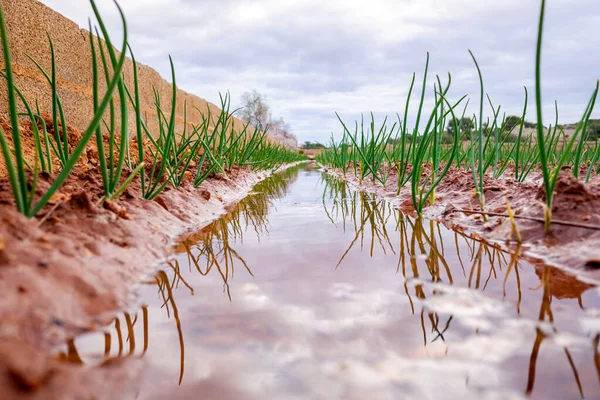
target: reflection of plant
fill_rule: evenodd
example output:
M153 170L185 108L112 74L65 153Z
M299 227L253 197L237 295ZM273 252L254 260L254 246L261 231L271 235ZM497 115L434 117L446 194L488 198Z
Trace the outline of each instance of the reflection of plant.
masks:
M385 254L388 249L398 255L397 271L404 277L404 289L413 315L419 315L424 347L438 340L445 341L453 320L453 315L444 316L423 306L418 310L418 304L429 297L440 295L438 285L430 286L422 281L438 284L460 285L483 292L495 282L502 284L503 297L508 298L510 276L515 275L515 304L517 313L521 314L522 291L519 261L520 249L519 245L509 256L498 247L490 245L476 237L471 237L459 232L454 232L454 254L459 263L446 259L446 250L440 225L432 221L425 222L421 219L413 219L392 208L389 203L364 193L351 190L345 182L330 176L324 176L325 186L323 197L323 206L332 224L337 225L341 219L344 231L349 230L354 232L354 238L338 264L338 268L360 239L360 251L364 250L366 237L371 233L369 254L372 258L377 242ZM545 266L542 281L544 291L539 320L553 323L549 276L551 268ZM529 368L529 378L526 393L532 394L537 361L542 343L547 336L537 328ZM564 352L575 379L579 392L583 398L583 386L569 349L565 347ZM396 221L395 230L398 234L399 245L395 251L390 238L391 230L385 226L391 221ZM595 364L600 377L600 356L598 350L600 334L593 339ZM453 264L457 266L462 273L456 274Z
M241 227L243 222L244 228L253 227L259 239L262 234L268 234L268 225L267 216L273 205L273 200L285 197L288 193L289 188L297 179L300 167L292 167L278 173L274 174L254 187L252 194L239 203L231 214L225 217L228 221Z
M372 195L356 191L349 193L346 189L346 185L343 181L330 177L325 177L325 188L323 196L324 209L331 222L335 225L334 217L337 219L341 218L344 232L346 231L347 221L351 221L356 235L339 261L336 268L340 266L350 251L360 239L360 247L362 252L365 244L365 237L370 233L369 255L373 257L376 241L386 255L388 249L395 254L393 246L390 240L386 225L394 213L390 204ZM328 200L333 202L330 210L327 206Z
M541 287L543 288L542 298L542 302L540 307L539 318L540 323L549 322L552 326L554 333L558 333L557 329L554 325L554 316L551 309L552 297L550 290L550 277L551 267L545 265L542 275ZM529 396L533 392L536 374L537 362L542 342L548 337L538 326L536 329L536 334L530 358L528 380L525 393ZM568 348L565 345L564 350L565 355L572 370L581 398L585 398L583 388L580 380L578 371ZM600 377L600 364L597 357L598 352L597 345L598 335L595 340L594 350L595 354L596 366Z
M243 234L251 225L258 236L268 233L267 215L272 206L273 199L283 197L287 194L289 186L297 179L299 168L290 168L281 173L275 174L254 187L254 193L246 198L230 213L203 230L202 234L194 236L180 245L187 254L189 267L194 266L201 275L207 275L213 268L217 270L222 279L228 295L231 301L229 282L234 273L236 263L241 263L251 276L251 270L245 261L231 245L242 240ZM166 271L160 271L149 284L156 284L162 300L161 308L166 310L169 319L172 315L176 324L180 348L180 365L179 384L183 381L185 354L184 337L178 310L173 293L181 284L194 294L194 289L182 274L180 261L175 260L167 265ZM105 363L117 358L135 356L136 344L135 326L139 317L125 312L123 320L115 317L113 331L108 330L103 333L104 341L104 357ZM66 342L66 351L59 353L59 359L77 364L83 364L73 339ZM148 324L148 309L145 305L141 310L143 327L143 348L140 357L146 354L149 345ZM117 351L116 355L110 354L114 346ZM125 352L126 341L130 348ZM112 340L116 337L116 347Z
M206 276L215 267L223 281L224 288L231 302L231 296L229 284L229 279L233 277L235 270L235 261L240 261L250 275L253 275L249 267L242 257L230 246L229 239L230 232L227 224L220 220L212 225L210 232L205 235L200 242L193 244L184 242L183 245L187 254L189 265L193 265L201 275ZM240 234L236 227L233 232ZM229 225L234 227L237 225Z
M336 225L334 218L338 220L340 211L343 217L349 214L348 208L350 203L348 200L348 185L342 180L327 174L321 174L321 182L324 186L324 189L322 199L323 208L328 218L333 223L331 224ZM328 201L333 203L332 212L335 212L334 216L331 214L327 204ZM346 230L346 217L343 218L343 229Z
M404 287L413 314L417 313L413 299L409 289L409 282L413 279L424 279L418 261L422 258L426 269L426 275L432 283L447 283L451 285L455 283L451 262L447 261L441 226L433 221L425 222L420 219L413 219L393 209L390 203L368 194L350 190L346 182L328 175L324 175L323 207L331 222L335 225L341 220L343 230L351 229L354 233L353 240L341 257L336 267L340 266L357 243L360 242L360 251L364 251L366 238L370 256L373 257L377 243L385 255L388 251L398 255L397 271L405 278ZM520 286L518 258L515 253L508 262L501 250L473 238L454 232L456 255L462 268L465 287L485 291L492 278L497 279L499 271L507 270L504 285L506 293L506 281L514 268L517 279L517 285ZM443 323L438 313L427 311L422 307L420 314L425 346L428 342L426 324L428 319L433 334L431 341L444 340L444 335L451 326L452 314ZM389 221L396 221L395 229L399 235L398 253L393 247L388 228ZM426 286L419 284L414 286L414 296L421 301L427 298ZM469 262L465 263L461 254L461 249L466 247L469 252ZM518 287L518 296L517 309L520 308L521 295ZM431 294L437 295L436 289Z
M512 270L514 269L515 273L517 292L518 292L517 309L517 313L520 314L520 307L522 298L521 285L518 264L518 256L521 250L520 245L519 245L513 254L510 263L506 272L505 277L503 283L503 296L505 297L507 296L506 287L507 282Z
M129 313L123 313L126 331L122 330L122 320L118 317L114 319L114 328L117 339L117 355L111 355L112 347L112 333L108 331L103 332L104 342L104 364L116 359L135 356L136 344L136 338L134 329L138 319L137 313L133 316ZM58 353L59 360L68 362L74 364L80 365L85 364L79 355L74 339L68 339L66 345L68 350ZM141 308L142 313L143 335L143 348L140 357L144 356L148 348L149 339L148 336L148 308L145 306ZM125 341L129 342L129 351L124 354ZM123 334L126 333L125 340Z
M168 316L170 319L170 313L168 305L170 302L173 312L173 316L176 322L180 346L180 368L179 385L182 382L184 373L185 350L183 334L178 310L173 295L173 285L169 283L169 279L165 271L160 271L155 278L161 295L164 301L163 306L164 308L166 306ZM174 269L176 274L179 275L177 270Z
M427 235L423 228L421 219L416 219L413 223L409 217L400 214L398 218L404 221L398 226L406 228L410 224L412 233L410 243L405 235L401 235L401 244L406 239L407 246L402 245L406 250L409 257L412 274L412 278L416 279L420 278L419 268L417 262L417 255L427 255L425 260L432 282L441 282L440 269L440 261L444 266L451 284L452 282L452 276L442 253L437 248L437 241L435 237L433 220L430 225L430 236ZM453 316L449 316L442 331L439 330L440 318L438 313L429 311L427 315L431 325L431 332L437 335L430 341L433 342L440 338L445 342L444 333L449 329ZM413 314L415 313L413 301L408 290L406 270L404 263L406 259L403 254L401 258L403 275L405 279L405 291L410 302ZM428 346L427 333L425 325L425 308L423 307L420 313L421 325L423 334L424 346ZM423 300L427 298L423 285L415 285L415 294L418 299ZM426 249L428 245L432 251L429 254Z
M155 279L146 283L151 284L156 284L160 295L163 301L161 308L165 308L169 319L172 313L176 323L180 347L180 368L179 385L183 381L185 353L184 340L178 309L173 294L173 290L178 287L179 282L183 282L193 293L193 289L187 284L181 275L179 265L173 263L168 265L174 271L173 280L170 279L165 271L161 271L155 275ZM115 318L113 327L117 342L117 355L111 355L113 348L113 334L110 329L103 333L104 341L103 364L107 364L113 360L125 357L135 357L136 341L135 327L138 320L138 314L132 315L129 313L123 313L125 328L123 328L123 322L119 317ZM67 351L57 354L60 360L80 365L84 363L78 353L75 343L73 339L67 340ZM149 323L148 306L141 306L143 330L143 343L142 352L138 357L143 357L147 352L149 345ZM125 353L125 343L128 342L129 346L128 352Z
M241 241L245 230L246 232L251 225L259 238L264 234L268 234L268 225L267 216L272 206L272 199L284 197L287 193L288 188L295 180L298 174L299 168L292 168L274 175L255 186L252 194L247 197L241 202L228 214L207 227L199 235L195 235L180 244L180 249L187 254L188 265L195 267L201 275L206 276L214 268L222 278L225 291L231 301L229 281L234 276L236 263L240 263L252 277L252 271L243 258L233 247L236 242Z

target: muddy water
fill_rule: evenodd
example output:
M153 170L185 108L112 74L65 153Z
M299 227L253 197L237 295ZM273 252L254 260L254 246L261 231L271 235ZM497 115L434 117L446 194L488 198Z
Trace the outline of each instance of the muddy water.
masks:
M139 399L267 399L515 398L562 399L600 398L600 358L598 351L600 328L600 299L598 289L543 265L535 265L429 221L418 222L401 214L384 201L350 189L310 167L289 170L264 182L230 214L178 246L177 258L139 291L143 304L138 310L123 314L106 330L68 342L61 356L93 367L115 358L141 358L147 364L139 389Z

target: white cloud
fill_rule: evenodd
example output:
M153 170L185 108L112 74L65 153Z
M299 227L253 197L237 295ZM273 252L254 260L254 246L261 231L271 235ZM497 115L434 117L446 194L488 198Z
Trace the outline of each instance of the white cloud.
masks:
M341 131L333 111L341 112L348 119L358 118L361 112L373 111L380 115L401 113L412 72L422 73L426 51L431 53L431 76L453 72L453 92L457 98L466 93L476 95L478 90L474 67L466 49L474 50L483 71L487 90L496 104L502 104L508 113L521 114L524 85L528 85L532 94L534 49L539 2L510 0L372 0L367 3L361 0L320 2L315 0L280 1L276 0L217 1L167 0L128 0L121 2L129 22L131 42L137 58L168 77L168 54L174 55L180 87L216 103L219 91L230 90L236 102L244 91L255 88L267 95L274 113L287 120L301 140L327 140L331 132ZM558 99L561 122L571 122L580 117L598 76L597 55L592 49L600 48L600 36L596 34L600 16L600 4L596 0L566 1L548 1L544 53L545 119L554 120L553 101ZM91 7L74 7L70 0L41 0L46 4L86 27ZM97 0L111 28L119 31L119 21L111 0ZM530 119L533 119L533 99L530 95Z

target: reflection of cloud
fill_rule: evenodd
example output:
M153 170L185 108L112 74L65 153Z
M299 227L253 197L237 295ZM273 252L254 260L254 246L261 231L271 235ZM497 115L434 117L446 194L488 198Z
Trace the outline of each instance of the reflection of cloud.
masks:
M425 358L404 358L398 350L404 350L409 343L400 344L388 343L378 332L402 323L393 310L407 301L392 290L369 290L346 283L334 283L327 290L329 300L300 305L285 303L280 298L276 301L254 283L246 283L238 293L229 318L225 316L202 318L199 328L204 327L206 335L187 336L186 344L190 373L185 382L192 382L196 379L206 379L223 383L223 375L228 373L234 378L227 382L230 389L258 398L266 392L279 399L307 397L357 399L368 397L377 399L398 398L397 385L404 387L409 393L430 395L425 376L433 377L436 372L446 371L442 385L457 381L456 393L468 394L470 390L462 384L466 376L472 376L476 382L494 387L499 385L498 371L493 374L471 366L473 360L481 359L481 354L475 351L463 360L439 364L440 360L433 362ZM272 335L253 337L243 333L262 327L272 331ZM223 358L221 348L215 341L227 344L227 356ZM216 318L221 321L217 326L204 326ZM224 322L228 329L218 329ZM295 386L297 390L296 397L292 393ZM447 368L451 370L449 380ZM478 374L485 377L482 382ZM492 376L497 380L490 382Z
M506 319L504 320L496 320L490 322L491 328L484 334L472 335L461 341L452 344L452 354L458 359L467 360L477 360L488 363L499 363L507 360L516 355L522 355L530 353L530 349L523 345L529 342L536 325L533 321Z
M326 284L312 293L324 291L325 295L303 302L287 295L285 288L275 292L268 283L246 282L236 292L235 300L224 309L210 298L193 296L194 306L188 307L183 323L186 328L186 373L181 393L193 393L192 388L208 388L209 392L237 394L249 399L271 398L284 399L352 399L439 398L441 392L445 398L521 399L521 395L505 388L511 387L512 371L498 367L498 363L529 354L536 327L536 322L511 317L505 303L476 293L439 284L423 283L429 289L435 289L437 295L423 301L425 310L454 315L450 341L437 340L423 347L418 317L407 316L395 311L406 307L406 298L391 289L382 289L367 282L359 286L347 282ZM170 392L174 373L178 368L176 331L170 329L170 339L152 342L149 361L153 364L150 391L158 398L167 394L155 390L154 385L163 384ZM578 345L577 341L565 336L553 339L558 344Z
M380 394L385 395L381 398L393 398L392 394L389 390L389 381L386 376L374 368L374 366L357 359L349 359L336 362L332 361L323 363L321 367L322 371L327 375L329 379L342 383L344 387L349 388L350 393L354 389L359 390L381 390Z
M568 348L573 348L573 347L581 349L587 349L591 346L589 340L578 335L573 334L569 333L560 333L552 336L551 339L553 343L559 347Z
M507 305L486 296L480 292L466 288L455 287L451 287L444 285L432 285L434 289L438 291L436 295L424 301L425 307L430 311L445 315L453 315L461 318L462 323L480 331L488 331L494 328L491 321L504 317L508 317L509 314Z
M469 398L492 399L521 399L525 397L506 388L510 385L497 369L484 363L473 361L466 362L447 360L436 360L420 359L416 360L399 357L395 354L387 354L386 358L377 366L378 371L386 376L388 380L399 386L408 398L423 399L432 399L445 398L450 399Z
M246 283L241 287L240 294L242 297L242 301L245 307L249 309L259 309L264 308L269 305L269 298L265 294L261 292L259 286L253 283Z
M595 335L600 334L600 308L591 308L586 310L586 315L580 319L580 323L582 327L584 332L591 336Z
M331 300L326 302L318 308L309 308L305 306L287 305L280 307L281 317L288 323L310 332L333 335L338 334L346 330L356 329L377 328L382 327L391 322L393 313L392 306L406 303L406 299L398 296L395 292L388 290L382 290L371 292L365 292L348 283L332 285L329 291L329 296Z
M434 297L432 297L425 302L426 306L433 311L438 313L455 315L463 317L499 317L506 316L508 312L507 306L494 299L487 297L481 292L466 288L455 287L451 287L444 285L432 285L433 289L438 291Z

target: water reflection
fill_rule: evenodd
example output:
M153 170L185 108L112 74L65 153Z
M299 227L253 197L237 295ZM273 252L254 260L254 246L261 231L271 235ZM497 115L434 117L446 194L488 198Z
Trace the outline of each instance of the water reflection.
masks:
M592 398L600 395L599 304L596 289L550 267L534 265L520 258L518 249L511 253L463 233L451 231L431 221L416 220L398 212L386 201L348 188L343 182L309 171L295 169L265 181L230 214L178 245L179 256L155 277L153 295L143 295L148 304L134 315L124 314L102 338L80 338L68 342L59 357L70 362L100 364L113 358L129 356L150 358L150 374L140 398L160 398L154 391L157 384L169 388L160 394L192 399L198 388L231 394L231 398L260 398L267 388L274 398L304 397L355 398L379 398L428 397L445 389L449 397L526 396L537 398ZM136 352L136 334L144 346Z
M138 313L132 316L130 313L123 313L122 316L115 318L111 327L106 329L102 334L104 342L103 352L100 357L95 357L86 361L93 365L105 365L110 362L121 358L135 356L136 348L136 339L135 328L138 321ZM69 339L66 344L66 349L59 352L57 356L59 360L73 364L79 365L83 365L84 362L78 351L74 339ZM142 340L143 345L141 352L138 356L143 357L148 349L149 326L148 323L148 310L147 306L143 306L140 310L143 333ZM116 343L113 342L113 337L116 337ZM128 348L126 349L126 342Z
M383 200L363 192L349 191L344 183L329 176L323 176L325 186L323 205L330 220L335 226L335 219L342 219L342 230L351 229L354 238L336 266L339 267L360 238L360 251L364 251L365 234L371 257L377 246L386 254L390 252L396 254L386 228L391 217L395 219L399 240L399 258L397 271L404 277L404 287L413 316L416 312L413 297L423 300L436 295L435 285L428 295L418 279L425 279L429 282L454 284L453 272L445 258L444 241L440 225L432 221L415 220L392 208L390 204ZM503 297L507 297L507 283L512 272L515 277L516 311L520 316L522 297L519 260L520 248L508 255L504 250L454 231L454 244L455 254L461 268L463 282L457 282L458 285L485 292L491 280L496 284L503 273L502 283ZM563 298L576 296L579 307L583 310L582 293L591 287L548 266L541 267L540 286L535 289L543 292L538 319L540 323L549 322L554 335L558 334L552 311L551 274L559 275L557 291L563 291ZM419 313L423 336L423 347L438 340L445 342L444 334L448 331L453 318L451 314L445 319L435 312L426 311L427 307L422 307ZM526 394L532 395L536 377L536 365L541 345L550 335L541 328L536 326L536 335L529 364ZM577 368L569 349L564 346L565 361L571 369L580 397L586 398ZM599 334L593 338L594 364L600 379L600 366L598 362L598 348ZM422 276L418 264L419 259L423 260L426 274ZM468 251L467 262L463 261L461 249Z
M229 280L234 277L236 266L241 265L250 276L254 276L247 263L235 249L236 244L243 244L244 233L251 229L260 243L260 238L269 234L269 223L267 217L270 211L274 207L274 201L286 196L289 186L295 182L298 176L298 168L292 168L273 176L255 186L253 192L233 209L230 213L208 226L197 234L193 235L182 241L176 249L176 253L185 253L188 266L195 269L200 275L205 276L214 270L222 278L224 291L231 302L231 295Z

